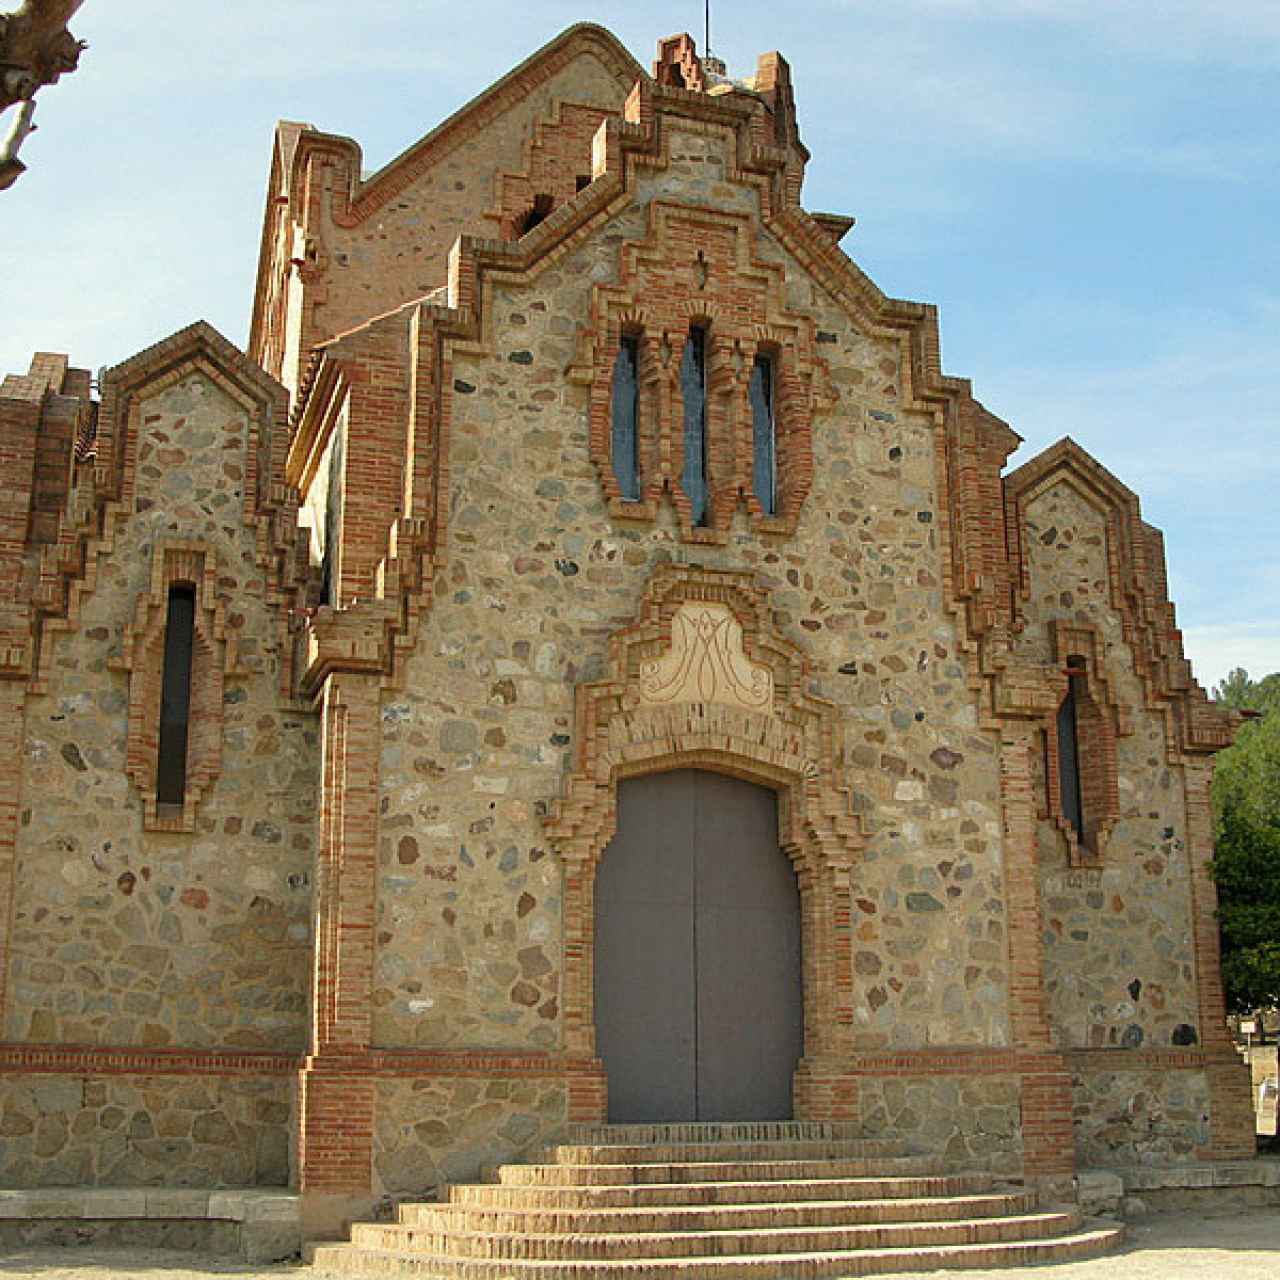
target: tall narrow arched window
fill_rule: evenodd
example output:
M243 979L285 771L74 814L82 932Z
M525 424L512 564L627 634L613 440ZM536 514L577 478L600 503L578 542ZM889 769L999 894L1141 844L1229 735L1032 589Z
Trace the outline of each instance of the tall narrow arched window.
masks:
M169 590L162 671L156 778L156 804L182 806L185 800L190 713L195 607L195 588L186 582L171 585Z
M684 463L681 479L683 488L691 504L693 525L706 525L708 515L706 381L707 330L696 325L691 328L685 345L681 367L681 383L683 407L683 429Z
M1084 789L1080 776L1080 702L1089 695L1084 690L1084 659L1073 654L1066 661L1066 695L1057 711L1057 782L1061 799L1062 815L1074 830L1076 839L1082 847L1088 844L1085 834Z
M776 514L776 433L774 407L774 363L772 357L766 354L756 355L749 383L749 392L753 429L753 489L764 515Z
M638 415L639 401L638 378L639 340L637 336L623 334L613 373L611 412L611 447L613 471L623 500L637 501L640 497L638 438Z

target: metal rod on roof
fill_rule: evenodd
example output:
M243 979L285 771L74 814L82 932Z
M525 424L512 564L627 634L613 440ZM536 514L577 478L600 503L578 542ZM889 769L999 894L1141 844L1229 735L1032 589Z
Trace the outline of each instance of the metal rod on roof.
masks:
M704 0L704 52L706 56L711 56L710 27L710 0Z

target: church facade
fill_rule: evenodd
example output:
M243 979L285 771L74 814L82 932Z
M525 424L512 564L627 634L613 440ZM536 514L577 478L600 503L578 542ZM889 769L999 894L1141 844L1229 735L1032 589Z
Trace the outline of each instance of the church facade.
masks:
M662 41L650 73L602 28L572 27L371 178L352 140L286 122L275 135L248 353L199 322L91 380L64 357L42 355L0 389L6 491L0 586L0 1185L296 1186L321 1221L467 1177L579 1123L832 1119L972 1167L1060 1183L1081 1166L1236 1158L1254 1151L1248 1077L1225 1032L1212 878L1211 762L1236 727L1192 679L1167 595L1162 544L1131 491L1069 439L1006 472L1019 437L941 368L934 308L885 297L838 245L852 220L802 208L805 162L788 64L774 53L738 82L684 36Z

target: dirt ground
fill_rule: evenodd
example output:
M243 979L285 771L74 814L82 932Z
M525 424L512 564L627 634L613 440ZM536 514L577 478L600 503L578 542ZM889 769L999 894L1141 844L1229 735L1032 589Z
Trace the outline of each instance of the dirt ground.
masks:
M896 1273L899 1280L916 1280L953 1274L971 1280L1008 1280L1019 1273L1034 1276L1036 1280L1205 1280L1275 1280L1280 1260L1280 1209L1266 1209L1221 1216L1156 1215L1129 1225L1129 1241L1124 1251L1088 1261L1017 1270ZM310 1272L299 1264L258 1267L202 1259L190 1254L153 1250L109 1250L86 1247L24 1250L0 1260L0 1279L9 1280L197 1280L212 1276L239 1276L243 1280L273 1280L284 1275L306 1280Z

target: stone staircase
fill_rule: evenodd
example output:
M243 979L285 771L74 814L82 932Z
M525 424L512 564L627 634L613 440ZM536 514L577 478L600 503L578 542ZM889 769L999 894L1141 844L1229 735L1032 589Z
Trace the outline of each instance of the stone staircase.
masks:
M849 1277L898 1271L1040 1263L1094 1256L1121 1242L1120 1224L1083 1220L1077 1205L1042 1207L1035 1192L982 1173L944 1173L937 1157L904 1154L896 1143L847 1136L847 1126L791 1122L770 1124L578 1127L570 1144L545 1149L536 1163L504 1165L489 1183L451 1186L443 1203L401 1204L395 1224L357 1224L349 1244L316 1245L312 1260L320 1272L351 1276L418 1276L449 1280L656 1280L790 1280Z

